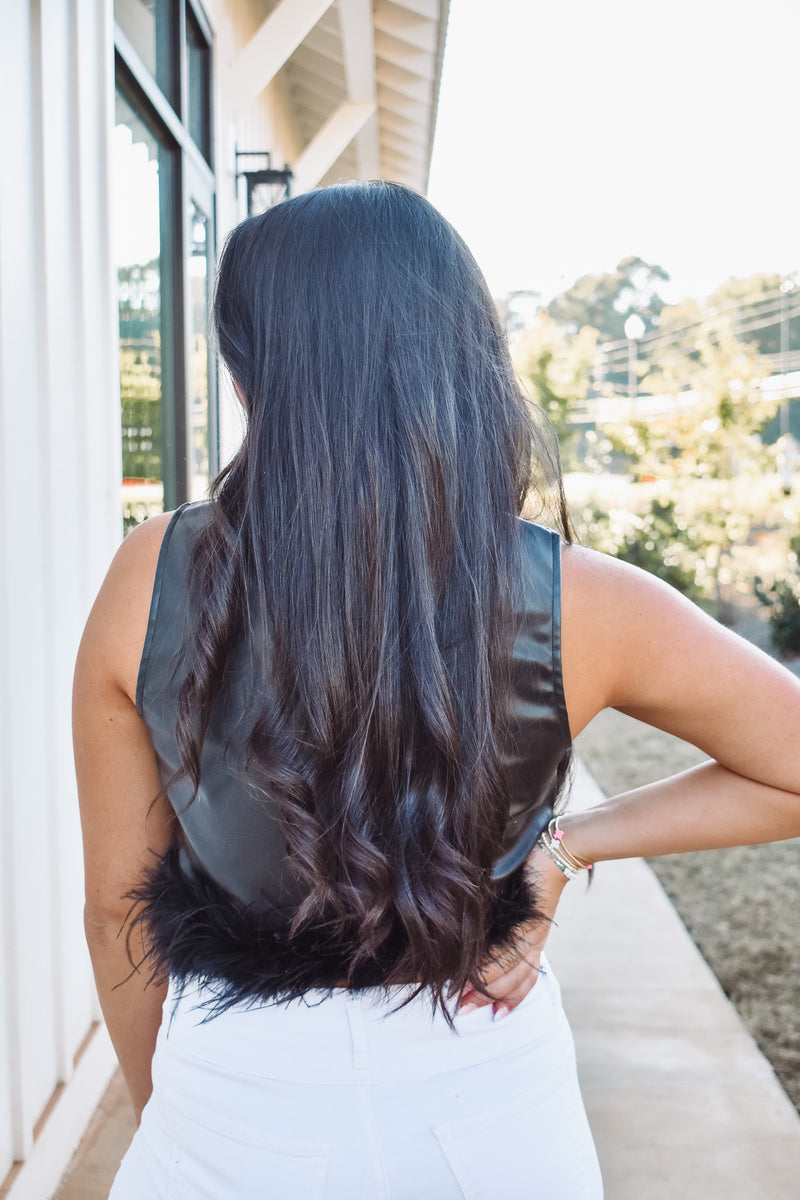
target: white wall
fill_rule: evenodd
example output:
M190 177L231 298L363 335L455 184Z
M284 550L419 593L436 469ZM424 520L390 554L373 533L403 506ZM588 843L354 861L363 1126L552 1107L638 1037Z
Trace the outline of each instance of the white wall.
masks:
M0 41L0 110L5 114L0 193L0 963L0 1199L41 1200L52 1194L116 1063L101 1023L82 926L83 871L70 733L71 677L77 646L89 608L121 534L121 458L116 301L109 227L109 152L113 113L113 0L5 0ZM206 6L215 34L218 238L242 216L235 188L233 148L269 149L291 161L297 149L283 98L273 84L242 120L226 108L225 98L237 51L259 22L261 6L246 0L214 0ZM223 455L234 450L242 431L239 411L221 388Z
M205 0L204 6L214 33L214 138L216 150L217 194L217 232L220 249L226 233L245 216L243 189L241 183L237 189L235 174L235 150L267 150L273 153L275 167L293 162L302 148L293 126L290 109L277 80L273 81L244 113L237 112L231 102L237 70L237 56L258 28L264 16L264 6L257 0ZM231 457L240 443L243 431L241 407L223 375L220 379L219 402L220 459L223 463Z
M118 336L110 222L110 151L114 114L113 0L0 0L0 112L4 114L0 190L0 1200L43 1200L51 1196L116 1064L102 1024L83 936L83 869L70 733L71 673L82 627L122 531ZM244 215L235 177L234 149L271 151L276 165L295 161L302 150L279 75L242 114L233 107L238 55L273 5L269 0L204 0L214 36L214 103L218 241ZM219 388L222 461L236 449L242 432L240 408L225 384Z
M5 130L0 190L0 641L0 955L3 965L0 992L0 1181L6 1178L8 1197L41 1199L50 1192L114 1065L109 1045L97 1031L98 1010L82 930L82 864L70 740L71 669L86 613L120 535L120 438L113 293L108 237L107 138L113 71L110 6L103 0L13 0L3 7L0 72Z

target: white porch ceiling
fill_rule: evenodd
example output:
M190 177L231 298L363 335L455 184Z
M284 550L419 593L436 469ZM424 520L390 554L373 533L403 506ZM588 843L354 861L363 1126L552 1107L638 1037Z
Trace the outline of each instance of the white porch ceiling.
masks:
M248 106L273 77L281 89L303 151L291 166L295 173L293 192L343 179L380 177L401 182L421 191L426 190L439 91L449 0L313 0L262 0L263 24L240 54L237 70L241 109Z

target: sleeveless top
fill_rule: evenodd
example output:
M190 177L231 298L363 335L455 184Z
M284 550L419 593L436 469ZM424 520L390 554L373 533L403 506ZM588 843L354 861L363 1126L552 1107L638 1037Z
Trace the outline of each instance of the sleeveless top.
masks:
M291 998L313 987L333 987L346 971L348 947L307 929L289 939L288 921L302 896L287 861L278 815L264 798L255 798L246 787L246 757L242 731L248 691L247 646L235 648L226 666L223 696L215 703L201 752L199 789L190 804L193 786L187 778L171 779L179 764L176 730L183 641L187 627L188 575L195 540L211 516L211 502L203 501L178 508L166 529L159 554L136 694L137 711L146 724L179 826L175 847L147 871L143 881L129 896L139 904L134 922L146 922L151 949L148 956L155 977L199 978L215 987L219 1010L244 998ZM511 664L510 721L502 759L510 802L502 853L494 869L497 897L491 924L493 946L511 941L515 927L535 913L535 898L521 868L551 816L571 759L571 742L561 676L560 637L560 539L555 532L519 518L517 525L522 543L523 583ZM363 972L353 986L380 986L389 959Z

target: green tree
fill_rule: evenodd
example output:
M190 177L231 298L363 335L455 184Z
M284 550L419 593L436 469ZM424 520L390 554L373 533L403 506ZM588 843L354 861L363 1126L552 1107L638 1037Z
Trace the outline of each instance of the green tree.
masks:
M614 272L582 275L572 286L554 298L548 306L547 312L555 323L574 334L587 325L597 330L601 341L615 341L625 339L624 327L626 319L634 313L640 316L648 332L657 326L664 303L661 293L670 276L661 266L648 263L637 256L628 256L619 262Z
M556 429L564 463L568 468L572 463L577 430L569 420L575 406L585 401L590 388L597 341L597 331L586 326L572 337L548 315L543 315L536 326L528 330L516 344L513 354L515 366L521 377L533 387L536 398Z
M721 315L729 315L741 337L754 344L759 354L771 354L780 352L781 342L780 328L782 304L780 289L782 278L779 274L757 273L744 278L731 278L717 288L708 299L707 308L712 311L718 310ZM800 348L800 318L795 318L791 324L792 344Z
M764 402L755 387L758 375L757 346L753 343L744 343L735 336L730 316L724 315L696 330L692 342L667 341L654 352L649 371L642 381L642 390L658 396L670 396L671 406L665 425L651 427L647 453L651 470L669 470L691 479L730 479L752 465L763 466L763 448L755 436L774 411L774 402Z
M775 414L776 402L763 400L757 389L757 347L736 338L730 314L723 314L694 329L692 339L667 339L655 350L642 389L667 401L662 416L647 421L632 419L604 428L613 443L632 457L639 477L660 481L674 502L675 512L704 552L697 566L697 581L714 600L718 617L726 616L726 587L732 577L732 552L748 540L753 516L748 490L764 476L773 452L758 436L765 421ZM664 312L662 330L691 316L691 306L683 304L678 312Z
M122 439L122 466L124 478L145 480L162 478L162 436L160 354L158 332L151 334L149 338L136 340L130 339L120 342L120 376Z

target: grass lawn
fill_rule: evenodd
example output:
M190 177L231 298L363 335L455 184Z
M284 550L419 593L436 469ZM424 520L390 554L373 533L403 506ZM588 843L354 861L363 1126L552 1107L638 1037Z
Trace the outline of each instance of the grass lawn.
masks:
M699 948L774 1069L796 1107L800 1107L800 839L775 844L670 856L649 861ZM606 794L614 794L695 765L706 758L697 748L609 709L598 716L576 741L576 748Z

